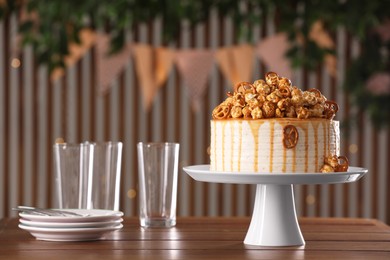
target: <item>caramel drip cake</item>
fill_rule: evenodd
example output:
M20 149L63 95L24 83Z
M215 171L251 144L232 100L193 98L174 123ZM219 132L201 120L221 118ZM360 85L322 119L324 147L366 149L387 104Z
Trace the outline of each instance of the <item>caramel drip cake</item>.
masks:
M280 76L273 72L265 74L265 80L258 80L253 83L241 82L235 86L234 93L228 92L226 100L216 107L213 111L211 123L210 166L210 171L239 172L279 173L296 173L348 171L348 161L346 157L340 155L340 141L339 122L333 119L338 109L337 104L326 99L318 89L303 91L292 85L290 80Z

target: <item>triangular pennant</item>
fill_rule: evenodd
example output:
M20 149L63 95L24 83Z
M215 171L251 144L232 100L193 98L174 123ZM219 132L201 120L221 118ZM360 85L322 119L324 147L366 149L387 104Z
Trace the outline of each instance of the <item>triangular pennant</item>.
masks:
M96 41L96 33L89 29L82 29L79 34L80 40L80 44L74 43L70 43L68 47L69 51L69 54L64 58L64 62L66 67L70 67L77 63L87 52L92 46ZM56 68L51 74L51 79L54 81L61 77L65 74L65 72L63 68Z
M261 41L257 46L257 54L267 66L269 71L273 71L284 77L292 78L292 72L289 60L287 59L285 55L289 48L289 44L287 36L285 33L280 33L269 37Z
M139 80L142 92L144 108L148 111L150 107L158 90L164 83L167 79L170 71L172 67L174 61L175 53L172 49L163 47L159 47L155 48L149 45L143 44L134 44L133 47L133 52L135 63L136 72Z
M176 54L176 62L178 70L180 74L183 79L184 83L188 90L188 93L192 102L193 109L196 111L199 109L200 99L203 95L207 85L207 80L213 64L214 62L214 55L213 51L199 50L185 50L183 51L178 51Z
M133 53L135 61L135 67L138 78L142 92L143 98L143 104L145 109L149 110L155 96L158 88L155 82L153 69L154 67L154 54L153 47L149 45L143 44L135 44L133 47Z
M173 64L175 56L175 52L172 49L168 48L161 47L157 47L156 49L155 47L155 52L156 62L154 72L155 70L155 84L156 82L158 88L160 88L164 83L167 80L168 76Z
M228 79L233 85L241 80L240 79L240 78L236 69L235 70L235 65L234 58L231 51L231 48L221 48L216 51L215 56L217 62L219 66L224 77Z
M235 70L236 70L239 77L239 81L244 81L248 82L252 81L252 75L254 63L253 54L254 56L254 50L252 46L248 44L244 44L231 48L231 50L233 55ZM235 83L233 84L237 83L239 82L233 82Z
M127 64L128 64L131 52L131 45L129 44L125 45L122 50L118 53L113 54L109 54L110 40L110 36L103 34L98 34L96 38L97 42L95 54L96 56L96 67L98 82L100 86L99 90L100 94L106 93L109 89L113 80L117 77Z

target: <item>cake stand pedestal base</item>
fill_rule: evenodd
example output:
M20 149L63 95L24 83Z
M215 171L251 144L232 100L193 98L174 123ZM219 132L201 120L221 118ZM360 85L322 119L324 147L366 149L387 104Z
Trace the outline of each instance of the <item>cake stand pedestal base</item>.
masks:
M254 207L251 221L244 243L248 245L265 246L299 246L305 244L298 222L295 208L295 204L293 190L293 185L257 184Z
M323 184L346 183L354 182L358 180L367 173L367 169L349 166L348 172L325 173L279 173L239 172L241 173L218 171L210 171L210 165L195 165L182 168L192 177L198 181L222 183L241 184L256 184L257 186L253 212L251 222L244 243L249 246L301 246L305 244L297 219L293 190L293 184Z

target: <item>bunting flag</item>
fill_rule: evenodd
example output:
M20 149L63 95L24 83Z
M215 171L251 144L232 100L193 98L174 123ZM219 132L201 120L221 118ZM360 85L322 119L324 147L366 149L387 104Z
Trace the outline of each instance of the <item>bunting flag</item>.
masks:
M80 42L80 44L74 43L70 43L68 47L69 51L69 54L64 58L64 62L66 66L66 67L70 67L77 63L89 50L95 43L96 41L96 33L89 29L82 29L79 34ZM58 79L63 76L65 72L63 68L56 68L50 75L52 80L54 81Z
M252 77L253 68L254 62L253 56L254 52L253 47L248 44L243 44L238 46L223 48L221 48L216 52L215 57L220 67L221 71L226 78L234 85L239 82L244 81L251 81Z
M125 45L122 50L118 53L113 54L109 54L110 38L107 34L97 34L96 39L97 44L96 45L95 57L96 63L96 69L97 81L99 85L99 93L104 94L108 91L111 85L113 79L117 77L123 70L124 66L129 62L131 51L131 45L129 44Z
M133 53L135 64L136 71L142 92L143 98L143 104L145 109L149 110L151 105L158 90L166 80L168 76L170 70L173 64L174 58L174 53L172 49L166 48L155 48L149 45L143 44L137 44L133 46Z
M211 70L214 63L214 52L209 50L185 50L181 51L176 51L176 64L184 83L187 88L189 97L192 102L192 106L195 111L198 111L200 107L200 101L205 91L207 84L207 80Z
M152 77L153 73L153 47L149 45L143 44L137 44L133 46L133 54L135 63L135 67L139 83L142 91L144 109L149 110L155 95L157 91L156 86Z
M238 73L235 69L235 67L233 57L230 52L230 48L221 48L216 51L215 57L218 64L222 73L233 85L238 82L240 81L240 79L238 75Z
M164 84L167 79L174 62L175 54L175 53L172 49L163 47L157 47L155 50L156 65L155 68L155 80L157 87L158 88L159 88Z
M234 82L234 84L235 84L241 81L251 82L252 80L252 75L254 64L254 47L248 44L243 44L236 47L232 47L231 49L235 66L239 79L238 81Z
M329 49L334 49L335 47L334 41L327 31L324 28L322 21L316 21L312 26L309 34L309 38L315 42L319 47ZM337 60L334 54L328 54L326 55L325 56L325 65L328 72L331 76L336 77L337 73Z
M293 74L291 68L289 60L285 57L285 53L289 50L289 44L288 40L287 35L283 33L280 33L269 37L261 41L257 46L257 54L262 60L268 68L269 71L274 71L283 76L291 79Z

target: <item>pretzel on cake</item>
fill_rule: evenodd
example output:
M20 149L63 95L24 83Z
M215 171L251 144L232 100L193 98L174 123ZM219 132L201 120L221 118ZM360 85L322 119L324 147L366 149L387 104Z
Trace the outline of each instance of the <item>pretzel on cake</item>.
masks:
M227 105L224 105L222 104L218 106L213 110L212 115L213 119L224 119L229 117L230 115L231 106Z

